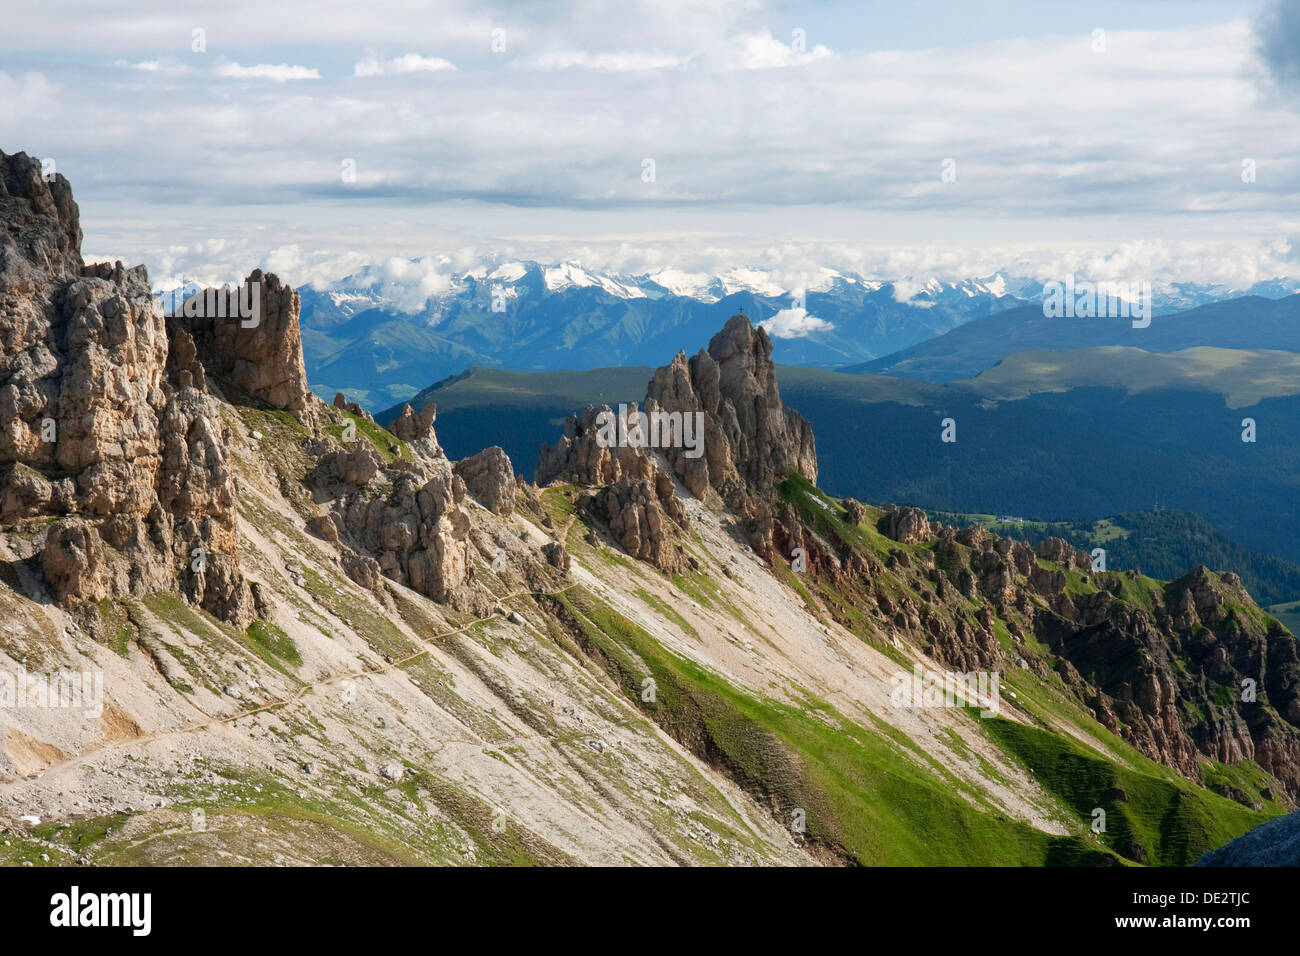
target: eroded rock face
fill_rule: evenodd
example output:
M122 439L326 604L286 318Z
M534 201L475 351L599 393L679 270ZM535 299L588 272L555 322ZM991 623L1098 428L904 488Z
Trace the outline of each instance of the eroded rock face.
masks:
M434 428L436 417L436 405L428 402L417 415L409 404L404 405L402 413L390 426L389 430L400 439L407 442L422 456L432 459L446 457L437 440Z
M422 483L410 474L392 473L394 479L391 493L381 497L364 490L353 492L334 502L342 539L352 545L362 560L347 562L347 571L356 581L372 577L374 568L364 559L370 557L381 574L442 602L450 601L468 576L470 567L469 516L462 506L466 493L465 483L454 474L450 463L445 460L432 467L432 476Z
M633 404L616 412L607 406L592 406L567 421L563 435L553 446L541 446L535 477L538 486L561 480L603 489L590 498L591 510L626 550L663 568L676 567L682 552L671 540L674 529L685 526L685 510L675 498L673 482L657 462L661 458L691 493L702 500L715 493L734 511L746 518L755 548L770 559L776 552L769 499L777 482L795 473L815 482L817 473L815 443L810 423L782 404L771 357L772 345L764 329L755 329L744 315L735 315L699 354L688 360L684 352L653 374L642 410ZM611 435L610 421L618 424Z
M679 568L683 560L676 540L687 523L684 506L675 497L673 480L642 446L609 443L608 421L619 414L607 406L590 406L579 416L571 416L558 443L541 449L536 473L539 486L561 479L596 489L584 494L580 502L584 512L609 527L611 535L629 553L668 571ZM636 418L637 409L634 404L625 409L618 426L625 434Z
M41 569L52 594L57 601L66 602L71 598L98 601L110 594L105 547L95 529L85 521L77 518L67 518L55 524L47 531Z
M242 289L230 293L226 301L237 296L241 302L256 303L256 318L230 317L236 310L227 306L224 310L228 315L175 316L173 324L189 333L197 347L199 358L212 374L225 379L276 408L300 414L310 405L299 323L299 295L273 274L264 274L259 268L248 276Z
M884 510L879 522L879 531L894 540L906 544L912 544L930 539L933 535L933 530L925 512L918 508L910 507L900 508L890 504Z
M1039 542L1035 549L1035 553L1038 557L1061 564L1066 567L1081 570L1091 570L1091 561L1088 553L1074 548L1062 539L1054 537L1048 537Z
M243 626L253 618L255 604L238 566L234 477L226 459L228 441L200 359L204 348L213 362L234 374L248 358L222 357L220 343L229 339L215 326L171 330L151 294L145 269L106 264L82 265L78 212L65 179L42 180L38 162L24 154L0 155L0 214L7 228L0 231L0 482L0 521L54 517L32 560L55 599L65 604L161 589L178 589L218 616ZM283 361L282 367L302 369L296 314L275 277L267 277L262 355L298 348L297 362ZM259 366L238 372L251 387L291 406L292 394L305 393L305 379L294 388L276 371L277 384L262 388L267 369Z
M332 452L321 458L320 465L346 484L360 487L367 485L378 475L383 463L375 449L368 442L357 442L352 449Z
M655 467L644 448L610 443L602 438L602 430L608 428L605 424L616 412L607 405L589 406L579 415L570 416L558 441L553 446L540 446L538 464L535 471L535 483L541 487L558 480L571 481L583 485L596 486L610 484L625 476L643 477ZM624 426L637 409L633 404L623 418Z
M80 251L82 233L79 224L79 211L66 178L57 173L48 183L43 177L40 161L21 152L7 155L0 150L0 215L8 227L0 237L0 288L20 293L36 291L50 280L68 281L77 277L83 264Z
M506 452L498 446L492 446L455 464L454 471L465 483L469 491L483 506L500 515L510 514L514 508L516 485L513 466Z
M348 412L353 415L363 418L369 421L374 421L373 417L356 402L348 400L343 392L337 392L332 403L334 407Z
M677 543L680 529L686 526L685 510L674 494L673 482L661 469L651 477L639 479L624 477L584 499L585 508L605 523L616 540L633 557L650 562L662 570L676 571L685 565L683 554Z
M686 447L665 447L664 454L674 471L698 498L710 487L729 500L741 482L759 494L770 490L776 481L794 472L816 483L817 463L813 431L806 419L782 404L771 355L773 346L764 329L753 327L746 316L737 314L711 339L710 346L689 360L680 352L669 365L657 370L648 386L646 410L686 414L703 413L704 426L702 455Z

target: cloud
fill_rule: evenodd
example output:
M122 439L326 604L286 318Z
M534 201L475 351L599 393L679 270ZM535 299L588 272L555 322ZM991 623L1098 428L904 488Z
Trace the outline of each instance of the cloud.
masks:
M808 314L804 308L792 308L778 311L775 315L758 323L759 327L764 328L771 337L785 339L805 337L813 332L828 331L834 328L832 323Z
M354 65L354 77L366 77L387 74L398 74L422 72L455 71L457 67L448 60L437 57L426 57L413 53L385 60L373 54L368 54Z
M8 124L16 123L21 119L35 120L48 110L57 99L58 88L43 74L38 72L28 72L20 76L13 76L0 70L0 120ZM22 150L24 145L0 144L0 148L10 151Z
M412 14L396 0L340 5L324 18L297 0L259 14L255 37L235 28L254 0L233 0L201 18L186 0L141 0L112 18L56 19L39 4L21 5L0 36L0 49L37 74L0 74L0 148L54 157L74 186L91 248L155 268L176 236L221 236L236 242L225 252L196 248L184 254L184 268L249 269L278 247L297 244L303 258L284 267L315 278L356 252L371 262L466 247L552 262L574 259L586 267L721 274L742 266L768 270L785 289L811 284L821 267L884 278L1083 273L1094 255L1106 269L1239 284L1254 275L1297 274L1296 253L1274 254L1267 244L1300 233L1300 133L1284 103L1255 95L1260 40L1248 19L1214 22L1170 4L1158 30L1108 30L1108 53L1097 56L1070 18L1047 12L1037 19L1062 31L1021 36L1018 22L975 41L910 26L910 48L892 48L870 16L812 16L802 50L785 25L791 8L760 1L631 3L615 18L591 16L594 2L563 6L434 0L435 13ZM169 55L192 70L182 83L158 83ZM190 52L192 26L206 27L209 54ZM505 28L508 53L491 53L490 32ZM1257 160L1258 181L1242 183L1241 158ZM340 181L344 158L356 159L357 181ZM957 181L941 180L943 158L956 159ZM642 180L644 158L656 160L655 182ZM167 135L141 135L140 116ZM218 62L231 82L211 81Z
M1277 84L1284 88L1300 88L1300 0L1274 0L1256 22L1255 32L1261 57Z
M668 54L654 54L630 52L618 52L594 54L581 51L562 51L544 54L532 60L528 65L550 69L578 68L612 72L629 72L664 69L678 66L685 62L683 58Z
M133 62L123 59L118 59L113 62L114 66L145 72L165 74L183 74L191 72L190 67L180 63L175 57L167 56L156 59L137 62Z
M407 313L415 313L422 310L430 298L450 288L452 280L445 263L436 257L425 257L415 261L390 256L381 266L367 271L373 279L379 293L390 300L394 308Z
M280 82L321 78L318 69L284 63L278 65L260 64L244 67L236 61L218 65L215 69L215 74L224 78L241 79L264 79Z
M784 43L773 37L769 30L740 36L724 45L717 58L721 68L729 70L764 70L806 65L815 62L834 58L834 52L824 45L814 45L811 50L806 50L806 41L800 36L792 35L791 43Z
M926 289L927 282L932 281L928 279L919 280L909 276L893 280L893 297L895 301L904 304L912 304L916 306L926 308L933 306L937 303L931 301L913 302L914 298Z

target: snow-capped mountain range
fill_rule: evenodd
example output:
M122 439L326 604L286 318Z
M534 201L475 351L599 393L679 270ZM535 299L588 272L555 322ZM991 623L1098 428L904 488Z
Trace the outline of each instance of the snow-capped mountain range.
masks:
M951 281L930 277L874 278L821 268L793 276L746 266L715 274L668 268L637 275L592 270L572 261L548 264L527 260L485 259L458 269L449 257L379 262L324 287L301 286L303 336L310 381L323 394L342 389L373 408L385 407L473 364L524 371L660 364L684 343L699 349L731 313L745 312L774 338L776 362L831 368L864 363L938 336L970 320L1042 300L1044 282L1002 274ZM1242 290L1187 283L1156 285L1153 303L1157 315L1249 293L1277 299L1300 289L1295 280L1275 280ZM158 283L154 290L169 313L199 287L184 279Z

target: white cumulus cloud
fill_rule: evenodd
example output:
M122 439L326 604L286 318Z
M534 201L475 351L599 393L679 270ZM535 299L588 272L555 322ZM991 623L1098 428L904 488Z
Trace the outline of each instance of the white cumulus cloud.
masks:
M556 69L579 68L611 72L629 72L662 69L676 67L684 61L680 58L672 55L629 52L588 53L584 51L563 51L545 54L535 59L532 64L538 67Z
M835 53L827 46L818 44L808 49L805 42L793 36L790 43L783 42L773 37L769 31L740 36L726 45L720 55L722 69L734 70L772 69L804 65L818 61L832 59Z
M804 337L813 332L828 331L834 328L832 323L809 314L802 308L782 309L771 317L758 323L773 338L787 339Z
M235 62L218 65L215 70L216 75L227 78L240 79L265 79L277 82L282 82L294 80L321 79L318 69L282 63L278 65L268 64L258 64L247 67Z
M157 59L133 62L123 59L118 59L113 62L114 66L145 72L167 74L181 74L191 72L190 68L177 61L175 57L161 57Z
M426 57L412 52L402 56L386 59L369 53L354 65L354 76L359 77L420 72L455 71L455 65L446 59L438 57Z

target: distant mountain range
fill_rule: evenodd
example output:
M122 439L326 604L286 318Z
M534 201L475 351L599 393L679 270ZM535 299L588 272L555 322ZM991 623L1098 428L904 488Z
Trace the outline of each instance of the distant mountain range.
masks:
M1203 305L1184 312L1155 317L1147 328L1135 328L1127 318L1048 318L1039 305L1019 307L975 319L951 331L877 360L844 367L840 371L904 376L934 382L949 382L979 375L1009 355L1029 350L1061 351L1104 346L1126 346L1150 352L1169 352L1200 347L1235 349L1300 351L1300 293L1277 299L1251 295Z
M446 288L416 305L366 273L327 290L301 289L304 348L310 378L320 395L342 390L367 407L382 407L471 365L528 371L650 364L683 348L696 352L731 315L743 311L781 343L783 361L817 367L834 367L883 355L938 335L972 319L1022 302L1006 291L999 278L951 284L933 281L914 287L828 272L797 297L763 273L746 269L724 276L692 275L671 270L636 278L591 273L571 263L549 266L531 262L504 264L489 272L454 274Z
M600 272L576 264L494 260L460 272L420 261L400 270L372 266L325 288L300 287L304 352L312 388L327 399L340 390L371 410L383 408L471 366L533 371L656 364L680 348L697 351L732 313L743 312L768 329L782 363L820 368L850 368L943 381L978 374L1009 352L1029 348L1063 348L1073 335L1080 345L1124 344L1148 347L1160 333L1114 341L1097 332L1064 327L1065 320L1041 320L1042 282L999 274L949 283L932 278L884 280L821 269L793 290L766 270L737 268L720 276L669 269L637 276ZM1245 292L1220 286L1183 283L1156 289L1154 309L1160 315ZM1272 280L1247 290L1261 297L1286 295L1300 288L1293 280ZM158 294L169 310L198 287L191 283ZM953 340L948 334L983 320L975 336ZM1200 340L1174 345L1233 345L1229 341ZM1253 341L1242 347L1286 348Z

